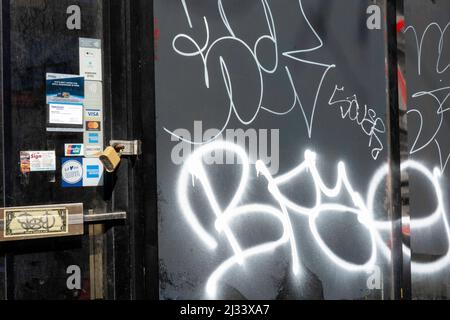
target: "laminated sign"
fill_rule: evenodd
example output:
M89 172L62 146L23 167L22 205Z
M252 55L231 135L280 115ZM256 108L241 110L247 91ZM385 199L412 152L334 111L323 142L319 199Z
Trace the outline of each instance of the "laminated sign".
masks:
M83 107L85 96L85 80L83 76L51 73L47 73L46 78L46 99L48 107L48 114L47 121L48 131L82 131L83 127L84 108Z
M80 74L84 76L86 80L93 81L102 81L102 44L100 39L79 38L79 43L80 69Z
M55 151L21 151L20 154L20 164L22 173L37 172L41 172L56 171L56 158Z
M46 95L47 103L62 103L79 104L83 104L84 100L85 80L83 76L51 73L46 73Z

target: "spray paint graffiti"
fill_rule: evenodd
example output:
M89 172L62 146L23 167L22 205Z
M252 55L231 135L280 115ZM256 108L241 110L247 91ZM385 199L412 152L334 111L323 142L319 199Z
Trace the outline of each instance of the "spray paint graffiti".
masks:
M185 219L200 241L211 250L215 250L218 245L217 238L203 227L196 212L192 208L192 200L188 198L189 188L201 188L216 218L215 226L217 235L224 234L233 252L233 256L224 261L210 276L206 285L206 292L211 299L217 295L218 284L223 276L237 266L243 267L249 258L272 253L276 249L286 245L290 247L293 274L300 277L302 273L299 252L296 243L292 220L294 216L301 217L308 220L310 231L319 250L337 267L350 272L370 272L374 268L380 253L388 262L391 258L390 248L383 240L382 234L391 231L391 222L375 220L375 194L389 172L387 165L380 168L371 180L366 198L354 189L348 176L345 163L341 162L337 165L337 180L335 186L330 188L324 182L317 168L318 155L310 150L305 151L304 161L287 173L274 177L262 161L258 161L253 169L244 149L234 144L223 141L216 141L197 149L184 164L179 179L177 192L180 209ZM356 216L360 224L366 228L371 246L371 253L366 262L358 264L347 261L339 256L328 247L318 231L317 221L322 212L350 213ZM222 210L211 183L203 158L216 151L234 152L242 163L242 172L239 184L230 203ZM271 217L275 223L282 227L283 232L277 240L261 244L244 250L238 239L233 233L231 225L234 220L242 216L258 217L263 215ZM402 164L402 171L415 171L430 183L436 200L436 210L425 218L411 220L411 227L418 230L437 224L444 224L447 237L450 242L450 228L444 208L443 196L439 180L441 175L439 169L430 172L427 168L415 161L408 161ZM305 178L305 176L312 178L311 188L315 194L315 204L311 207L305 207L288 199L281 191L279 187L292 183L297 179ZM245 205L241 204L246 191L249 179L252 173L267 182L268 190L280 207L254 203ZM426 263L412 262L412 273L430 273L438 271L450 265L450 249L444 256L434 262ZM352 206L347 206L340 203L338 197L346 194L352 201Z
M356 94L350 97L336 99L336 93L344 93L345 87L339 88L336 86L332 95L329 101L329 106L338 106L341 112L342 119L348 119L358 124L363 132L369 137L369 148L371 148L371 153L374 160L377 160L380 154L384 149L383 143L379 135L386 134L386 127L383 120L379 117L374 109L370 108L367 105L361 106Z
M444 173L449 163L450 157L450 153L442 141L438 136L444 131L445 117L450 110L448 106L448 102L450 95L450 86L441 86L436 89L420 91L413 94L411 98L415 101L419 98L431 98L425 105L431 104L436 108L435 117L431 117L427 121L427 126L432 126L436 129L429 131L428 137L424 132L424 127L425 123L423 113L426 109L418 105L408 111L408 115L417 115L419 122L419 129L409 154L413 155L424 150L428 147L435 148L434 152L438 157L441 173ZM443 27L435 22L431 22L424 30L420 38L415 26L409 26L405 28L404 33L411 33L415 42L417 54L417 73L419 78L423 76L423 65L424 59L423 55L424 41L434 35L438 35L437 52L437 58L434 64L432 63L435 74L440 77L450 69L450 63L446 65L441 61L445 58L444 51L444 43L450 29L450 22Z
M312 237L311 242L330 265L351 274L373 274L367 287L380 288L380 269L376 266L391 261L391 249L387 242L391 229L391 222L377 220L382 210L377 207L377 193L387 179L389 168L383 164L369 180L368 191L363 194L351 178L350 163L331 163L337 173L336 185L328 187L324 173L318 169L324 161L314 151L312 136L317 135L315 119L320 117L318 100L326 89L326 80L338 69L337 65L317 57L327 45L309 20L301 0L296 1L299 19L304 21L305 31L315 43L293 51L293 47L280 41L284 35L268 0L254 1L264 16L263 30L253 44L243 39L241 30L226 1L218 0L213 3L219 20L219 31L215 30L211 18L191 12L193 4L186 0L180 0L189 30L182 32L176 31L169 46L178 57L198 66L201 88L211 89L219 85L225 96L214 101L214 114L225 109L215 133L195 140L188 134L183 135L173 128L164 125L165 132L181 145L188 145L189 157L181 159L178 164L183 164L177 186L176 197L180 211L195 238L213 255L225 244L231 253L220 260L205 282L205 290L210 298L216 297L221 283L236 270L247 270L255 258L269 256L281 249L288 251L292 274L301 280L304 273L302 259L305 248L295 222L299 221L307 227ZM301 129L306 128L305 136L311 140L310 150L305 152L300 164L289 171L279 175L260 160L256 163L252 152L232 143L220 141L234 121L244 126L258 125L257 120L268 115L275 117L299 116ZM413 97L433 99L439 126L435 133L426 138L427 131L422 128L426 114L418 107L409 111L410 116L418 115L422 124L412 147L411 155L434 146L440 155L439 169L430 170L421 162L411 160L403 163L401 169L416 176L430 186L436 206L426 218L412 219L408 224L415 231L437 226L443 227L450 243L450 231L446 213L441 179L450 159L443 156L444 148L437 137L448 109L447 105L449 88L443 86L438 89L416 92ZM360 105L361 94L343 98L338 96L345 90L333 82L334 91L329 99L329 106L335 108L338 120L350 120L364 138L369 140L368 147L374 161L383 159L386 128L379 108ZM365 232L370 249L365 261L354 262L343 257L328 244L319 227L328 221L326 213L352 215ZM223 153L236 155L238 164L234 168L241 170L239 183L230 202L225 207L221 203L220 192L216 192L210 168L220 168L220 161L213 163L207 160ZM282 231L275 238L248 248L233 227L241 218L271 221L270 229ZM240 50L242 59L247 59L255 78L244 78L256 86L256 93L252 103L243 103L239 94L239 75L233 73L233 62L227 54L229 48ZM265 80L277 73L286 78L287 100L286 104L269 106L265 99L270 93L270 82ZM431 262L412 261L412 272L416 274L429 274L442 270L450 265L450 252L448 248L438 259ZM300 90L293 64L313 67L320 79L308 92ZM291 189L299 181L309 185L313 195L313 204L308 206L290 199L282 190ZM268 186L262 198L271 198L275 204L247 201L246 195L254 178ZM448 28L437 28L441 33L436 71L440 75L449 69L443 62L443 37ZM214 230L205 227L202 217L210 212L215 220ZM208 210L195 211L197 201L207 202ZM421 74L422 38L419 51L419 77ZM404 246L404 254L411 256L410 249ZM214 66L218 67L218 77L214 78ZM350 200L350 204L342 201L343 197ZM221 37L213 38L216 31ZM243 116L250 109L249 117Z
M255 122L263 111L277 117L286 116L299 109L309 137L313 136L314 123L318 107L318 100L330 71L336 68L336 64L325 63L317 60L303 58L303 54L308 56L324 47L324 42L306 15L302 0L298 0L301 16L306 23L317 44L306 48L292 51L283 51L278 42L278 33L271 7L267 0L260 1L265 17L267 32L258 38L253 46L237 36L238 32L231 25L229 16L224 7L223 0L217 0L217 10L229 35L212 40L211 33L207 17L202 17L205 29L205 42L196 41L189 33L181 33L174 37L172 44L173 50L181 56L191 59L200 58L205 87L209 89L211 85L211 79L209 68L215 61L211 61L214 52L224 45L237 48L242 47L251 60L256 70L259 86L258 99L255 103L255 111L249 119L244 119L241 115L240 109L242 105L234 93L236 87L233 76L229 70L230 61L220 55L219 60L224 88L229 99L224 103L228 105L228 114L221 127L214 136L204 140L198 141L184 137L176 132L163 128L173 139L194 145L202 145L220 139L230 122L233 116L243 125L248 126ZM298 90L291 70L289 66L280 67L283 63L282 58L301 64L312 66L320 70L321 78L316 90L312 93L315 99L309 111L304 101L305 93ZM386 130L383 120L377 117L373 109L366 109L364 115L358 104L356 112L357 121L364 133L370 136L369 147L372 147L372 159L377 160L384 147L379 135L384 135ZM285 107L265 105L264 98L268 90L265 76L270 76L280 72L285 73L292 91L293 101L291 106ZM273 46L273 60L270 66L261 62L268 59L261 56L259 49L266 42ZM190 29L194 29L188 5L186 0L181 1ZM343 118L350 114L357 101L356 95L353 100L349 100L349 112ZM373 128L367 133L366 128L368 122L373 122ZM341 101L331 102L337 90L330 99L330 105L337 103L347 103L347 101ZM362 124L358 118L363 116ZM190 52L185 48L191 48Z

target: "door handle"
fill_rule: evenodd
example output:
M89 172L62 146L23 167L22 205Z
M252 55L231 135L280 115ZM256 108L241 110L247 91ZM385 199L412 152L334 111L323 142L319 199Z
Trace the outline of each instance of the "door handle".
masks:
M127 220L127 212L120 212L96 214L90 212L90 214L84 214L83 204L63 204L59 205L37 206L5 208L0 209L0 242L5 242L26 240L65 237L84 235L84 224L102 224L110 222Z
M84 215L84 223L87 224L102 224L106 222L116 221L121 220L126 220L127 216L127 212L113 212L115 213L94 214L92 214Z

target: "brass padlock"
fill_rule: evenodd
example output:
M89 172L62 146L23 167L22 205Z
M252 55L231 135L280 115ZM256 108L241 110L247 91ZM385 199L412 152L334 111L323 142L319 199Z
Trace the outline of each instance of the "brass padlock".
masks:
M114 172L117 168L119 165L121 161L121 154L117 152L115 148L113 147L109 147L105 149L105 150L100 157L99 157L104 166L106 171L110 173Z

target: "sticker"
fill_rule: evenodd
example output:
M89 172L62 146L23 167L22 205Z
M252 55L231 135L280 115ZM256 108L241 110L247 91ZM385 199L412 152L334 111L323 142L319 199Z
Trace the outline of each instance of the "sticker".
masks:
M86 121L86 131L101 131L101 122L99 121Z
M46 94L47 104L54 103L68 103L83 104L84 100L85 80L83 76L75 75L71 75L51 73L46 73Z
M4 214L4 238L15 238L35 236L44 236L60 234L66 234L69 232L68 215L68 210L65 208L40 208L38 209L11 209L9 210L5 209Z
M83 158L62 158L62 166L61 170L62 174L62 187L83 187L83 164L82 166Z
M49 106L49 121L48 119L49 124L55 124L72 125L83 126L83 104L58 104L50 103Z
M41 172L56 171L56 156L55 151L20 151L21 171L22 173L37 172Z
M85 155L88 159L89 157L98 158L103 150L103 134L102 130L103 124L103 115L102 110L97 109L93 108L86 108L84 113L85 119L85 130L84 137L85 151Z
M90 131L85 131L84 135L85 157L89 158L91 157L98 158L101 154L102 153L104 148L103 139L103 132L101 131L94 132Z
M99 158L103 151L103 149L101 146L93 145L91 146L86 146L85 149L85 156L89 158L93 157L94 158Z
M81 157L79 156L84 156L84 145L82 144L65 144L65 156L68 157L72 157L76 156Z
M100 141L99 137L99 133L88 133L88 143L91 144L98 144Z
M79 38L79 48L80 70L80 74L84 76L86 80L93 81L102 81L102 47L100 39Z
M103 186L104 176L104 168L102 162L97 158L62 158L62 187L66 188L69 187L96 187Z
M87 109L86 112L86 120L96 119L96 120L100 121L101 119L101 111L99 110L91 109Z
M98 81L85 81L85 98L84 105L92 109L102 110L103 108L103 86L102 82Z
M99 179L100 177L100 166L98 165L88 165L85 171L87 175L87 179Z
M83 187L94 187L103 186L103 178L104 168L102 163L99 159L93 158L84 158L83 161Z

